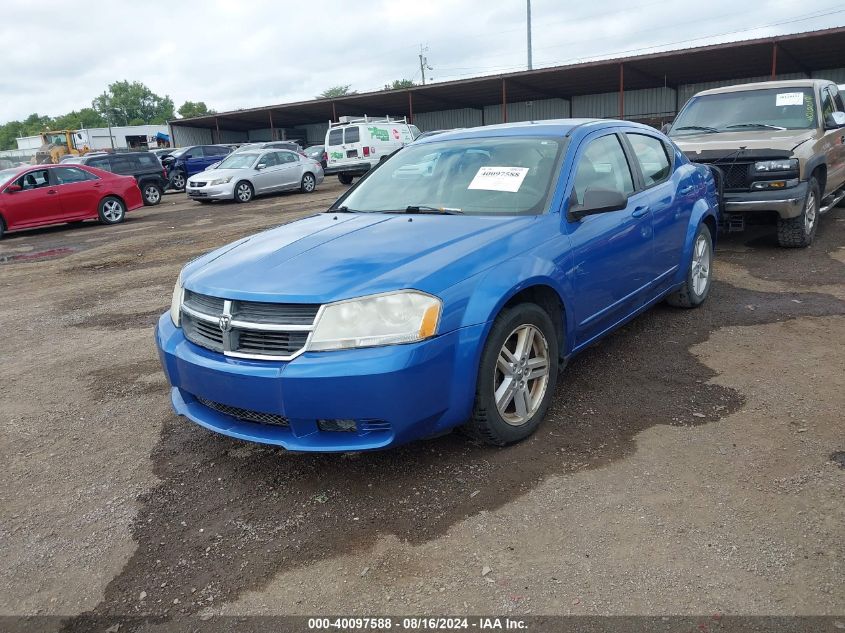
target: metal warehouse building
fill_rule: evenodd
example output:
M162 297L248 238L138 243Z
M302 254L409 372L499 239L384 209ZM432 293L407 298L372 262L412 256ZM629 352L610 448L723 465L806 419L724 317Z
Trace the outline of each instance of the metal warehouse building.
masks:
M382 91L239 110L169 123L175 146L287 139L297 139L309 144L322 144L329 122L345 115L406 116L422 130L467 127L517 121L572 117L622 118L657 125L672 119L687 100L701 90L726 85L774 79L823 78L845 84L845 27L685 49L418 86L408 89Z

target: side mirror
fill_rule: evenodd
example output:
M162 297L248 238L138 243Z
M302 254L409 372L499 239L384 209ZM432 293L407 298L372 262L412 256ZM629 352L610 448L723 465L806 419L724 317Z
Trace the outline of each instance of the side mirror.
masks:
M16 184L11 184L7 186L5 191L8 193L13 193L22 191L22 187L20 185Z
M839 128L845 126L845 113L836 111L827 116L825 122L825 127L829 129L834 129Z
M569 214L571 219L578 220L586 216L625 209L627 205L627 197L620 192L615 190L597 189L587 189L584 195L584 203L570 209Z
M266 164L264 163L259 163L256 167L257 170L262 170L266 168Z
M661 126L660 130L663 134L668 135L671 129L671 124L669 123L665 123Z

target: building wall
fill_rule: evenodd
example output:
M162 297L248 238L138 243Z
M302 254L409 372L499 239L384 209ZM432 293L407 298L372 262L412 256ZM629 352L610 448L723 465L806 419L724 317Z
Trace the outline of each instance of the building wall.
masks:
M675 107L675 92L672 88L662 87L650 89L624 91L624 115L626 119L648 118L673 115ZM619 92L577 96L572 98L572 116L576 118L619 118Z
M218 142L221 143L243 143L248 141L248 133L244 131L230 130L221 129Z
M305 132L308 145L324 145L326 133L328 130L328 122L324 123L318 123L296 126L294 129Z
M180 126L177 124L171 124L173 147L182 147L196 145L209 144L213 143L211 128L197 128L185 126Z
M482 125L482 109L463 108L430 112L415 113L413 119L413 124L417 126L421 131L429 131L441 129L448 129L470 127L474 127Z
M565 99L545 99L532 101L508 103L507 108L508 122L512 122L566 118L571 117L571 103ZM503 122L501 104L484 106L484 125L498 124Z

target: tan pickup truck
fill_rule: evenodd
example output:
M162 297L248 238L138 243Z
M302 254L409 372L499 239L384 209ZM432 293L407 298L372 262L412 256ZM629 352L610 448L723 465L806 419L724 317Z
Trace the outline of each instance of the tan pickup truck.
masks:
M700 92L689 100L670 127L669 134L690 160L718 167L723 189L723 230L744 230L746 223L776 223L779 245L786 247L806 247L814 240L820 216L845 199L845 106L843 96L836 84L827 80L809 79L743 84Z

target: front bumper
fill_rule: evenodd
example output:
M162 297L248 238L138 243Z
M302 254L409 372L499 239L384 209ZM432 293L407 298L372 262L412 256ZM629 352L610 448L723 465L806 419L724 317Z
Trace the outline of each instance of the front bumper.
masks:
M328 352L306 352L290 362L256 361L226 357L188 342L166 313L160 318L156 332L156 341L164 371L172 387L171 400L176 413L214 431L240 439L280 446L293 451L343 452L380 449L431 436L461 424L469 417L475 390L475 379L484 329L484 324L456 330L420 343ZM200 399L239 409L285 416L288 426L250 422L205 406ZM317 420L356 420L356 432L319 430Z
M752 213L774 211L783 219L798 217L801 213L807 196L808 186L807 181L802 181L795 187L778 191L728 192L724 193L725 201L725 212L730 213Z
M188 197L194 199L234 199L234 183L232 182L220 185L208 185L201 187L190 187L190 178L185 190Z

